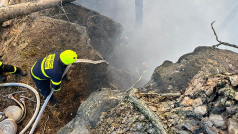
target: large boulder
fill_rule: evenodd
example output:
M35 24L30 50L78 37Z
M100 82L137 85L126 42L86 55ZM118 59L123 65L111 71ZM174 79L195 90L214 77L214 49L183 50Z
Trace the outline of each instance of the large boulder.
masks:
M82 26L86 27L88 35L89 35L91 44L93 47L95 49L107 60L112 56L114 51L114 47L118 44L119 44L119 39L123 31L123 29L122 25L118 23L107 17L100 14L99 13L76 4L66 4L62 6L64 7L55 7L51 9L42 10L42 11L36 13L44 16L48 16L57 19L59 19L67 21L78 24Z
M1 43L0 48L2 57L1 58L4 64L10 64L21 67L23 70L27 70L28 74L27 77L23 77L7 74L8 82L18 82L25 83L35 88L35 85L30 76L30 70L33 65L38 59L58 50L65 50L70 49L76 51L79 59L102 60L103 56L90 45L90 39L86 27L73 23L62 20L50 18L51 17L41 16L35 14L33 15L29 15L25 17L13 20L11 23L6 23L1 34ZM71 120L76 114L78 108L82 101L88 97L90 93L104 87L109 87L107 73L107 64L96 64L98 65L83 63L79 63L72 66L68 72L72 79L70 82L63 81L62 83L60 92L55 92L54 95L59 101L58 105L54 106L50 103L46 108L43 115L34 133L42 133L42 127L49 116L49 120L46 131L48 133L56 133L57 130ZM18 130L21 131L31 118L34 112L35 103L30 101L26 101L27 114L26 119L18 126ZM8 94L17 90L22 90L26 91L25 96L29 98L34 97L34 94L28 90L23 88L9 88L9 90L0 90L0 94ZM1 111L8 106L15 103L4 98L1 98ZM19 94L14 97L19 98Z
M117 90L112 90L109 88L103 88L96 91L94 91L81 105L78 110L76 117L72 120L65 126L61 128L58 132L58 134L64 134L68 133L75 134L86 134L91 132L90 128L95 128L97 124L98 121L100 121L100 117L101 115L117 105L119 101L120 101L123 93Z
M204 73L206 75L221 73L227 72L228 73L236 73L238 68L238 65L237 60L238 56L237 53L227 50L223 50L215 48L209 47L197 47L194 51L194 52L186 54L179 58L179 60L175 63L169 62L171 61L166 61L161 65L155 69L151 79L150 80L146 85L139 89L142 91L148 92L149 91L154 91L158 93L173 92L183 91L187 88L189 83L194 76L200 72L200 73Z

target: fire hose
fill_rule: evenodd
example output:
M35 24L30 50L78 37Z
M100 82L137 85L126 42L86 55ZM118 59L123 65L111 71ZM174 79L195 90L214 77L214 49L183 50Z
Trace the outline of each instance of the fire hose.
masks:
M1 85L0 83L0 87L11 86L19 86L24 87L31 90L35 95L36 96L37 104L36 109L31 119L25 127L20 133L20 134L24 134L25 132L31 125L35 119L38 113L40 106L40 99L38 91L37 91L32 87L28 85L21 83L2 83Z

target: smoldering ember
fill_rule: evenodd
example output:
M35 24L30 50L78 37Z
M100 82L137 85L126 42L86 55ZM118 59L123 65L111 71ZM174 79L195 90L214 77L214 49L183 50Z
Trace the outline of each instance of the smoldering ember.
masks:
M41 134L115 134L119 133L140 134L238 134L238 62L238 54L234 51L218 48L220 45L238 48L236 45L221 41L214 27L215 22L207 23L208 27L217 45L212 44L196 46L194 50L181 55L176 62L165 60L161 64L153 61L157 66L152 72L147 80L150 64L142 61L142 68L133 66L144 50L135 52L130 51L147 44L145 40L138 40L142 31L143 11L148 7L143 7L143 0L135 0L135 29L136 34L129 34L127 27L112 19L95 11L100 8L110 8L110 4L106 7L105 3L110 3L106 0L98 1L76 0L51 0L29 1L1 0L0 5L1 22L0 45L0 66L5 66L0 68L0 75L2 80L0 84L0 134L28 133ZM67 77L62 79L60 91L56 92L52 88L53 96L58 102L49 101L43 96L33 80L33 67L38 59L48 56L54 52L72 50L78 54L69 70L66 69ZM16 69L13 73L5 71L8 65L12 65ZM44 72L44 66L42 62L40 71ZM93 9L87 8L82 5L96 7ZM27 76L20 76L26 70ZM19 68L22 72L16 73ZM128 36L124 37L126 31ZM119 57L123 55L127 58Z

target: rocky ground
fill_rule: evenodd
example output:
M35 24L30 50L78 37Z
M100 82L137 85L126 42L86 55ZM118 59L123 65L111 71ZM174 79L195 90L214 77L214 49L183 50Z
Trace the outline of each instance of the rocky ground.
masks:
M237 90L238 80L237 72L238 68L237 60L238 54L230 51L209 47L197 47L193 52L183 55L175 64L167 60L161 65L156 68L149 82L143 86L140 82L135 85L136 89L131 86L138 80L126 71L103 64L96 65L86 64L74 64L69 72L72 79L70 82L62 81L62 91L53 93L59 101L58 105L48 104L35 132L36 134L43 133L50 134L55 133L62 134L69 133L76 134L81 133L85 134L90 133L158 133L172 133L187 134L194 133L215 134L219 133L224 134L228 133L235 134L238 132L237 106L238 96ZM108 18L81 6L73 4L67 4L63 6L67 16L60 6L34 13L24 17L15 19L4 23L1 33L0 56L2 61L6 64L12 64L21 67L28 72L28 77L21 77L16 75L6 74L7 78L7 82L18 82L25 83L35 88L34 84L30 77L29 73L31 67L38 58L43 57L57 50L72 49L78 53L78 58L96 60L109 59L113 56L114 46L118 44L118 40L123 29L121 25ZM20 95L23 95L34 100L34 95L25 88L13 87L3 88L2 86L0 91L1 97L0 111L2 111L8 106L17 104L3 96L18 91L26 91L23 93L14 95L18 100ZM27 117L22 123L18 124L18 131L22 130L34 113L35 102L31 100L26 100L27 112Z
M115 107L107 111L102 113L96 127L94 129L90 128L91 129L90 133L100 134L101 133L112 133L110 134L119 133L128 133L132 134L137 133L147 133L190 134L198 134L196 133L205 134L235 134L238 130L237 114L238 106L237 108L238 96L237 88L238 82L238 74L219 74L208 76L197 74L191 81L184 94L176 93L168 93L160 94L152 92L146 93L140 93L138 89L132 89L128 100L122 101Z
M238 55L233 52L210 47L197 47L194 52L185 55L180 58L177 63L174 63L167 61L156 69L149 83L140 88L130 88L126 90L127 92L114 90L113 93L109 93L110 89L106 91L94 92L94 94L85 100L79 108L78 112L76 117L64 127L59 130L57 134L70 133L76 133L84 130L85 133L160 133L164 134L177 133L181 134L200 133L208 134L227 133L235 134L238 129L236 110L237 112L237 78L236 68L238 67L237 62ZM101 94L107 94L106 100ZM113 101L114 103L109 107L109 103ZM92 117L98 117L93 120L92 122ZM141 128L142 123L145 127ZM107 106L106 110L102 108ZM96 103L101 105L93 105ZM91 114L87 115L88 111ZM85 123L80 124L81 121Z
M236 112L237 110L237 106L238 94L237 89L238 75L226 74L219 74L212 76L205 76L198 74L191 81L188 87L182 95L176 99L172 99L170 95L165 97L158 94L139 94L138 99L142 99L145 103L161 120L162 126L167 133L209 133L207 134L216 133L223 133L235 134L238 128L237 116Z

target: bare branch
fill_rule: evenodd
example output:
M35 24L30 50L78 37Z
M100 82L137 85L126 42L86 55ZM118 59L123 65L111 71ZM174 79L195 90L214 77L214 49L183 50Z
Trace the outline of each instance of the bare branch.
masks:
M140 93L140 95L156 95L164 97L176 97L181 96L181 93L165 93L161 94L155 93Z
M6 21L20 16L27 15L33 12L39 11L45 9L56 6L56 5L60 5L62 1L68 3L66 2L71 2L75 0L39 0L41 1L34 2L30 2L22 3L14 5L3 7L0 8L1 17L0 18L0 24L1 24Z
M68 21L70 22L70 21L63 7L62 2L61 0L61 7Z
M132 87L128 89L125 93L128 93L137 83L141 80L142 76L132 85Z
M216 40L219 42L220 42L222 41L218 40L218 37L213 27L213 23L215 22L214 20L211 24L211 26L215 36L216 36Z
M214 48L217 47L221 45L224 45L236 48L238 48L238 46L233 44L230 44L226 42L223 42L219 40L217 35L213 27L213 24L215 21L211 23L211 27L213 31L215 36L216 36L216 40L220 43L216 45L211 46Z

